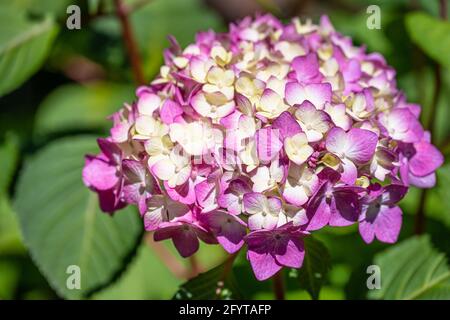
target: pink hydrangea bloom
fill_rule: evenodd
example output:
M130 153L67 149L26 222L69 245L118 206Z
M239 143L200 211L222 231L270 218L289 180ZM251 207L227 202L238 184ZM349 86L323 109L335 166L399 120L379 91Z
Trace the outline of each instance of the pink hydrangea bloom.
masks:
M406 194L409 185L428 188L435 184L435 171L443 164L443 156L430 142L429 133L424 131L419 121L420 106L408 103L396 86L395 72L378 53L369 53L335 30L327 17L322 17L319 24L304 23L296 19L285 25L269 14L232 24L228 33L200 32L193 43L183 49L171 38L171 47L164 52L165 63L156 79L136 91L137 99L110 117L113 123L109 138L98 140L101 152L98 156L87 155L83 176L84 183L99 195L101 209L111 213L129 204L138 206L146 230L154 233L155 241L171 239L181 255L187 258L199 249L199 241L221 245L229 254L244 249L258 280L267 279L284 267L301 268L305 253L303 238L326 226L338 227L358 224L361 236L367 244L375 240L391 243L396 241L402 224L402 213L397 204Z

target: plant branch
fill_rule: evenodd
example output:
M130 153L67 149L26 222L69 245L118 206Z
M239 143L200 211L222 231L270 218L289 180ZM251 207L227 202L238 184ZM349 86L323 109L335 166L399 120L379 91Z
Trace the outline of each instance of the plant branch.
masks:
M145 242L152 250L158 257L167 267L174 276L180 279L188 279L190 276L190 271L167 249L163 243L154 242L152 233L148 233L145 237Z
M233 267L234 262L238 255L240 251L239 249L238 251L231 255L225 260L224 264L224 268L221 276L218 282L218 287L216 291L216 296L219 297L225 284L226 279L228 275L232 270L232 265Z
M434 70L434 80L435 84L432 102L430 108L430 113L426 124L426 128L430 131L432 139L434 138L433 132L435 127L436 117L437 108L442 89L442 73L441 66L437 63L435 63ZM426 221L425 216L425 208L427 200L428 189L422 189L420 196L419 205L415 216L414 233L420 235L425 231L425 225ZM439 0L439 15L442 20L447 20L447 0Z
M201 271L202 273L202 269L200 265L196 255L195 254L190 257L189 256L190 272L189 278L193 278L197 276Z
M114 0L115 5L116 9L116 14L121 24L122 30L123 39L132 68L133 73L135 80L138 84L144 84L145 80L138 48L134 37L130 22L128 16L128 11L126 7L121 0Z
M283 274L283 270L280 270L279 272L272 277L273 285L273 289L274 295L276 300L285 300L284 283Z

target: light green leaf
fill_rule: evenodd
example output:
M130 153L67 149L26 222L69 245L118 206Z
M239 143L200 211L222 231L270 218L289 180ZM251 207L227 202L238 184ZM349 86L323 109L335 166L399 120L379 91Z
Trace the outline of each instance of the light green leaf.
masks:
M49 17L37 22L28 21L25 17L25 13L6 7L1 6L0 9L0 73L1 77L0 86L0 96L10 92L19 86L24 82L39 69L48 54L54 38L57 32L57 28L51 18Z
M307 290L313 299L317 300L319 297L320 290L326 278L331 265L330 261L331 259L327 249L322 242L311 237L303 239L305 240L305 256L302 268L298 270L298 279L301 288Z
M59 295L66 298L81 298L103 285L107 284L123 267L124 262L129 255L133 253L142 230L142 225L137 213L132 207L118 212L112 217L100 211L97 196L83 185L81 175L85 154L98 152L94 137L83 136L62 139L54 142L44 148L27 162L20 177L16 193L15 205L25 243L39 269ZM71 265L79 266L81 270L81 290L69 290L66 285L67 275L66 270Z
M0 179L0 253L7 254L23 252L24 250L21 240L21 237L16 216L10 205L8 190L9 186L18 163L19 151L19 143L17 137L11 133L6 134L4 144L0 146L0 166L1 170Z
M413 42L417 45L430 57L442 65L450 67L450 61L448 58L450 55L450 22L440 20L425 13L419 12L408 13L406 17L406 27Z
M381 290L371 290L368 294L369 298L376 299L400 299L404 300L423 299L437 300L439 299L450 300L450 271L444 254L440 253L433 248L428 236L414 237L404 241L376 255L374 263L380 267L381 273Z
M7 299L13 299L16 290L19 282L20 273L20 269L14 261L0 260L0 300Z
M173 298L176 300L202 300L225 299L239 299L241 296L234 275L232 267L228 261L204 273L202 273L196 277L181 285L178 291Z
M22 239L16 214L13 211L11 207L10 202L6 195L0 193L0 254L10 254L23 253L25 250L22 243Z
M61 86L47 96L39 107L36 118L35 131L37 135L42 136L71 130L102 129L107 129L111 127L111 122L106 118L121 108L125 102L132 102L134 96L134 92L132 87L128 85L112 83L99 82L94 84L84 85L73 84Z
M158 258L147 245L142 244L139 249L138 253L133 262L128 267L125 273L113 284L92 297L95 299L120 300L132 299L133 300L141 300L170 299L176 291L181 281L174 276L164 264Z

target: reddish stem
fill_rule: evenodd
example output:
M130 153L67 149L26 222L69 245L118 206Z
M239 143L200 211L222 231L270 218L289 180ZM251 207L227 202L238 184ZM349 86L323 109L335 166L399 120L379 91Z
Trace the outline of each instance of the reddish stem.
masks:
M128 11L126 7L121 0L114 0L116 11L117 16L120 22L122 27L122 31L123 39L132 68L133 73L135 80L138 84L144 84L145 80L138 48L135 41L130 22L128 16Z
M273 289L274 295L276 300L285 300L284 283L283 275L283 271L281 269L279 272L272 277L273 285Z
M173 275L180 279L187 279L190 277L190 273L180 261L167 249L163 243L158 243L153 240L153 234L148 233L145 237L145 241L146 243L158 257L167 267Z

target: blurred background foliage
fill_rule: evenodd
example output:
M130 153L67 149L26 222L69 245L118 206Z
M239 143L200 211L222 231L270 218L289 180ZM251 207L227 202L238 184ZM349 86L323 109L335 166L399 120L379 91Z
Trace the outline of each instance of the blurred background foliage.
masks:
M232 298L273 299L270 281L260 283L255 280L243 255L237 257L231 272L224 272L229 264L221 248L203 245L195 260L188 261L176 258L171 243L156 244L144 235L136 212L129 208L111 218L98 212L95 196L83 187L80 177L84 153L96 152L95 136L106 135L109 125L106 117L125 103L133 100L135 86L113 0L8 0L0 3L0 299L53 299L64 298L115 299ZM450 299L450 273L447 262L450 251L450 165L447 160L450 149L450 23L441 19L449 14L439 0L226 0L124 0L142 60L144 76L147 81L156 75L162 62L162 50L168 46L167 35L174 35L183 47L192 41L196 32L209 29L225 31L229 22L260 12L270 12L286 21L295 16L317 20L323 14L329 15L337 30L352 37L356 44L366 44L368 51L382 53L397 72L398 85L406 93L408 100L423 105L422 121L433 131L435 142L446 156L446 163L438 172L438 186L424 193L413 188L403 202L404 222L399 245L389 246L376 242L366 246L361 239L355 226L335 230L325 229L315 233L315 239L308 241L307 269L285 271L287 299L409 299L432 298ZM82 269L82 289L73 291L65 287L66 265L79 264ZM367 266L374 263L382 268L383 289L367 292ZM72 4L80 5L82 16L81 30L66 29L67 7ZM374 4L381 7L381 29L370 30L366 28L367 7ZM415 218L420 209L426 214L425 236L415 236ZM186 283L185 268L196 271L212 270Z

